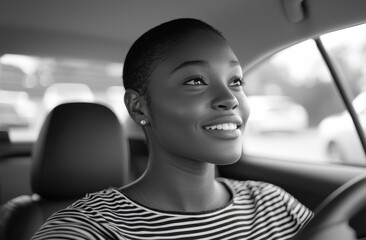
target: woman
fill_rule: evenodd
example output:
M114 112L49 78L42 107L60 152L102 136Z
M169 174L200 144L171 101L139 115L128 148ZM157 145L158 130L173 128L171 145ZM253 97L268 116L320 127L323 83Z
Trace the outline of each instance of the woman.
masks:
M134 121L143 126L149 145L149 164L146 171L141 178L129 185L119 189L113 188L88 195L68 208L53 215L33 239L47 239L48 234L69 239L289 239L301 229L311 217L312 213L282 189L268 183L249 181L237 181L215 177L215 165L225 165L237 162L242 153L243 131L250 112L243 89L244 83L242 69L234 53L220 32L204 22L193 19L177 19L158 26L143 34L133 45L129 51L124 62L123 79L126 90L125 103L130 115Z

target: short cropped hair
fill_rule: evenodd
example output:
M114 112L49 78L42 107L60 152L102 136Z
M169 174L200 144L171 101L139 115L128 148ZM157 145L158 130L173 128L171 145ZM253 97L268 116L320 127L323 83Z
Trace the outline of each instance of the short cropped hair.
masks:
M221 33L210 25L198 19L184 18L169 21L155 27L146 32L135 41L129 50L124 61L123 74L123 84L126 89L132 89L148 99L148 86L150 82L151 74L158 64L163 61L166 55L171 48L178 45L189 34L197 30L207 30L218 35L225 40L225 39Z

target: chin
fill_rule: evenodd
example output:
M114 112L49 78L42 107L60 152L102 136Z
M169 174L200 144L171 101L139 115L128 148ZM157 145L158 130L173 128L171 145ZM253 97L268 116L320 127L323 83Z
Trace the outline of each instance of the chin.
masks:
M243 151L237 152L233 152L227 151L226 154L223 155L222 152L219 154L218 154L211 158L211 161L208 161L216 165L230 165L236 163L241 158L242 152Z
M215 151L216 159L218 159L219 160L216 165L228 165L236 163L241 157L243 153L243 151L242 144L238 144L236 145L232 145L230 148L222 149L219 151Z

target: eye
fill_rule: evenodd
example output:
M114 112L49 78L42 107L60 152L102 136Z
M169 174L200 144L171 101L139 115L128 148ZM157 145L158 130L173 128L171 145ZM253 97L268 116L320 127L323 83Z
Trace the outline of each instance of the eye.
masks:
M236 78L235 77L229 85L233 87L240 87L245 85L245 81L241 78L237 77Z
M184 83L185 85L198 86L203 85L207 85L201 77L196 77L194 78L189 80Z

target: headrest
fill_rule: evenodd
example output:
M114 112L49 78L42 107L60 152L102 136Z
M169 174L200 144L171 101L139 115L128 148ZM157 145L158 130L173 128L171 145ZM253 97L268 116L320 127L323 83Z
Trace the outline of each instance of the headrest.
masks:
M127 139L123 139L122 127L115 114L108 108L102 105L94 103L67 103L58 106L50 112L45 121L33 150L32 161L32 170L31 183L33 192L38 194L45 198L78 198L84 196L86 193L98 191L111 186L121 187L127 178L128 170L128 150Z

